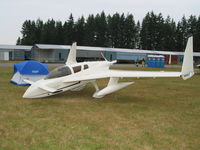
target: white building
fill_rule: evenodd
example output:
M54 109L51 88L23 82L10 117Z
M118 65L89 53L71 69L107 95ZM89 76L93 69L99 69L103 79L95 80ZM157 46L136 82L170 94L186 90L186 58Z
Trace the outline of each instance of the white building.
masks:
M25 60L27 56L28 57L29 57L27 52L29 52L30 53L32 46L28 46L14 45L0 45L0 60Z

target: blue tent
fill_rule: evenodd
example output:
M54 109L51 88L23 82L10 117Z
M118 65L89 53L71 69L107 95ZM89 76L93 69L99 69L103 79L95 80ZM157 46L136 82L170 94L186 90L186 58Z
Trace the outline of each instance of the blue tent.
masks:
M45 64L39 63L41 62L33 61L24 61L26 62L22 62L15 64L14 65L14 75L12 79L11 78L11 82L17 85L30 85L26 83L22 80L26 79L34 82L43 78L49 73L48 70L48 66Z
M20 74L27 75L47 75L48 73L48 66L45 64L43 64L39 62L35 61L25 61L23 62L19 62L21 63L14 64L14 73L19 72Z

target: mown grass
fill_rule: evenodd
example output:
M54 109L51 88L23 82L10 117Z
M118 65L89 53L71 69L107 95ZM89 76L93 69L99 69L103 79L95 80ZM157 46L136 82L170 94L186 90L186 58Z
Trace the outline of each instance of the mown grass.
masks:
M137 79L122 79L122 81L135 81L135 84L115 93L109 95L101 99L93 99L92 95L95 91L92 85L88 85L83 91L77 92L67 92L51 97L40 99L23 99L22 96L27 87L19 87L9 83L12 76L12 68L1 68L0 73L0 150L24 150L38 150L42 149L55 150L65 149L88 150L104 149L113 150L185 150L199 150L200 146L200 76L196 75L190 80L184 81L179 78L165 78L153 79L149 78ZM108 80L99 80L98 84L102 87L106 85ZM146 70L144 67L139 70Z

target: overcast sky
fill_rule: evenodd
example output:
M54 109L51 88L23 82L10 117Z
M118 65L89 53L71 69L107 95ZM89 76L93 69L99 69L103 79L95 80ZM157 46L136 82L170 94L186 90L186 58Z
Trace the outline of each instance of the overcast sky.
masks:
M21 27L23 22L28 19L35 20L39 18L45 21L49 18L56 20L64 21L68 19L70 13L72 13L76 20L81 15L86 17L90 14L94 14L99 13L103 11L107 14L114 14L115 12L124 13L132 13L136 21L139 20L141 21L146 14L148 12L153 10L156 13L162 13L165 18L168 14L169 15L176 20L174 21L179 21L184 14L187 17L191 15L200 16L200 0L0 0L0 44L16 44L17 37L21 36Z

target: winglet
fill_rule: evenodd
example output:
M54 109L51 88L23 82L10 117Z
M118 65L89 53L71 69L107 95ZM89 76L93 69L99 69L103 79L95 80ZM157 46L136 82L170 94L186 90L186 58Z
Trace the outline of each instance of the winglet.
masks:
M77 44L78 43L74 42L71 47L68 55L68 58L65 64L67 65L77 63L76 58L76 54Z
M193 59L193 37L191 37L193 36L189 37L187 43L184 55L183 65L182 66L181 75L184 80L186 80L190 78L194 75Z

